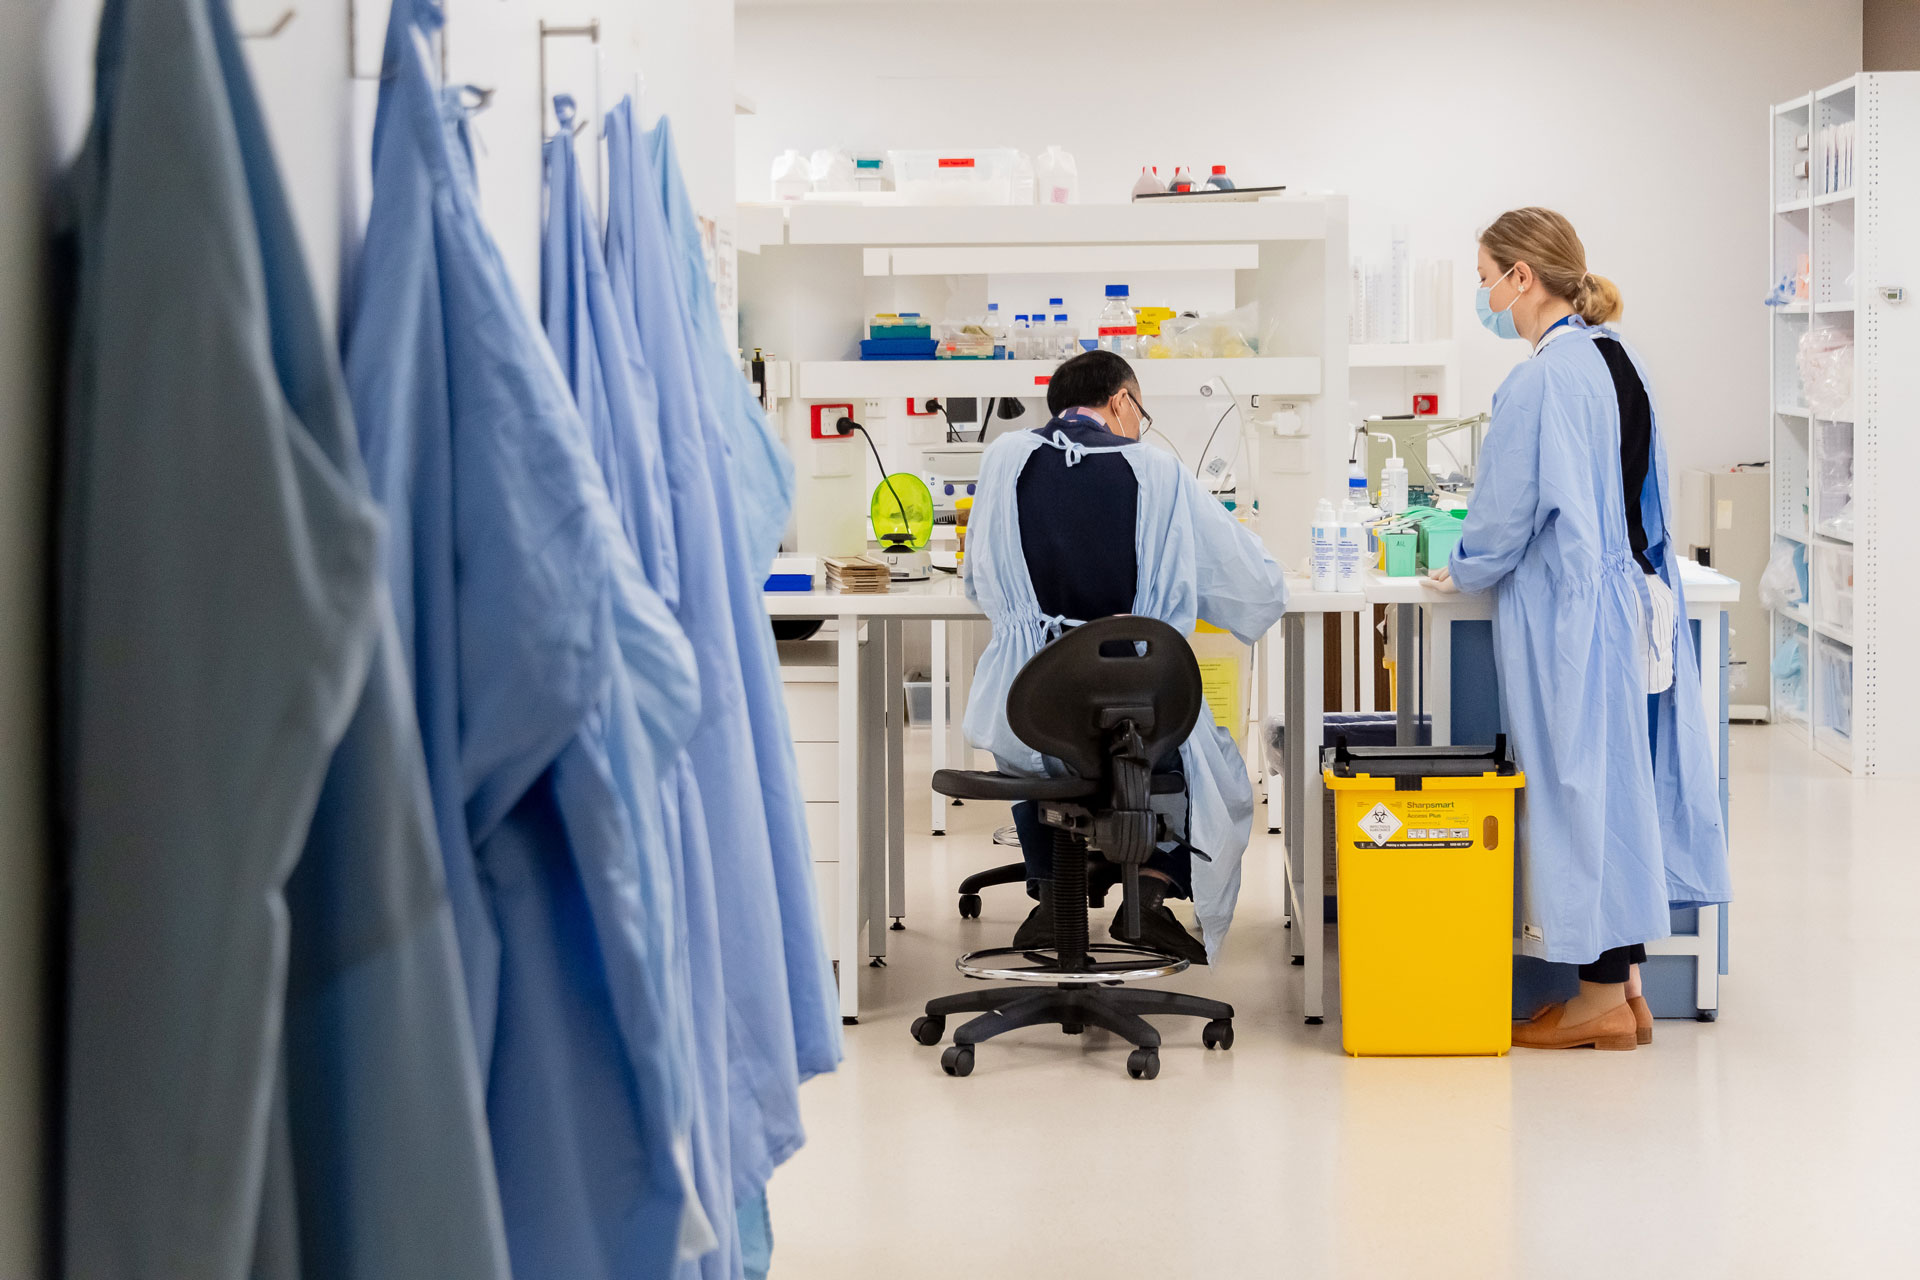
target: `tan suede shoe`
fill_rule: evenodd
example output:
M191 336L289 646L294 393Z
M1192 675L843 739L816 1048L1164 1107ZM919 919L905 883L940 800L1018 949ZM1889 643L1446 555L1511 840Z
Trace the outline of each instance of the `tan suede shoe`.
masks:
M1553 1004L1544 1009L1531 1020L1514 1024L1512 1040L1515 1047L1558 1049L1585 1047L1614 1051L1630 1051L1636 1047L1636 1025L1633 1010L1626 1004L1619 1005L1596 1017L1572 1027L1562 1027L1561 1022L1566 1010L1566 1004Z
M1652 1042L1654 1019L1647 1001L1643 997L1629 996L1627 1002L1634 1015L1636 1030L1636 1044L1647 1045Z

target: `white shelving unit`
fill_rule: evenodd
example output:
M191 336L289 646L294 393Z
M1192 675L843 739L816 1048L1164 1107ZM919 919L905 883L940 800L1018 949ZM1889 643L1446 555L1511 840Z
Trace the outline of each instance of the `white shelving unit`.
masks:
M1811 297L1771 310L1770 381L1774 540L1804 564L1807 602L1773 614L1775 660L1770 698L1774 718L1804 728L1814 749L1858 775L1920 775L1920 667L1907 652L1920 632L1920 598L1899 575L1906 489L1920 469L1920 156L1920 72L1863 73L1770 110L1770 282L1804 273ZM1852 402L1822 417L1808 409L1796 358L1804 334L1828 326L1853 340ZM1834 189L1819 160L1826 142L1847 124L1854 130L1853 183ZM1851 504L1851 531L1833 522ZM1792 650L1798 661L1781 665L1781 652Z
M1043 396L1057 362L997 360L963 361L842 361L801 361L794 365L794 396L800 400L815 401L926 396ZM1202 382L1224 378L1237 395L1267 395L1304 398L1321 394L1322 361L1315 357L1260 357L1240 359L1143 360L1135 362L1144 398L1199 395Z
M1426 342L1351 344L1348 349L1352 399L1362 417L1371 414L1405 414L1413 411L1413 397L1427 393L1437 397L1439 415L1450 417L1463 413L1460 394L1460 367L1457 343L1451 339Z
M1344 471L1348 393L1347 200L1338 196L1300 196L1221 205L916 206L823 202L742 205L737 218L743 347L766 353L774 410L797 464L796 538L803 550L864 543L868 453L858 440L815 438L812 418L844 405L869 426L889 469L912 467L911 455L938 441L940 420L910 411L909 402L928 398L1043 397L1054 361L862 361L857 358L866 319L877 312L919 311L936 325L955 314L980 315L989 299L1063 295L1081 332L1088 332L1105 283L1130 283L1137 301L1233 307L1259 303L1260 354L1251 358L1137 360L1143 396L1152 405L1202 394L1202 383L1223 380L1248 420L1277 403L1292 406L1306 434L1262 441L1253 435L1235 473L1239 506L1259 500L1261 536L1284 562L1302 564L1312 502Z

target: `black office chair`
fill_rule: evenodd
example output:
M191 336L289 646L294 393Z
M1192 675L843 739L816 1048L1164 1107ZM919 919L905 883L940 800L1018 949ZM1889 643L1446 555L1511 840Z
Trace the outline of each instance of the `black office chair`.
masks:
M1139 936L1139 871L1159 840L1171 837L1151 805L1151 794L1179 792L1186 783L1180 774L1152 774L1152 764L1185 742L1202 708L1202 686L1197 662L1177 630L1152 618L1118 615L1079 626L1041 650L1018 674L1008 694L1008 724L1024 744L1065 764L1070 777L1023 777L994 772L939 770L932 780L937 793L964 799L1036 802L1054 840L1053 897L1056 946L1050 949L995 948L961 955L955 966L968 977L1016 984L933 999L911 1028L916 1041L931 1046L943 1039L948 1014L979 1013L956 1031L940 1062L950 1076L970 1075L976 1044L1019 1027L1058 1024L1066 1034L1080 1034L1089 1025L1106 1028L1135 1045L1126 1067L1135 1079L1158 1076L1160 1035L1141 1014L1175 1014L1207 1018L1202 1041L1208 1049L1232 1047L1232 1006L1184 993L1124 989L1126 983L1170 976L1189 967L1186 959L1126 944L1089 944L1089 849L1117 867L1125 888L1126 933Z
M1010 884L1025 884L1028 879L1025 862L1021 861L996 866L963 878L959 885L958 912L963 919L978 919L984 906L980 894L984 888ZM1089 873L1089 903L1095 909L1104 907L1107 892L1117 884L1119 879L1118 868L1109 863L1102 862L1091 866ZM1011 833L1013 828L1007 827L995 832L995 846L1009 844L1002 837L1002 832Z

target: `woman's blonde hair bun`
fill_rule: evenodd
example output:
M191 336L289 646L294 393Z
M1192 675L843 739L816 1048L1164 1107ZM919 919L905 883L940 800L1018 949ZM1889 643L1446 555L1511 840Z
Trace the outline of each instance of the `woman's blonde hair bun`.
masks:
M1566 301L1589 324L1604 324L1618 319L1624 311L1620 290L1607 278L1587 271L1585 247L1567 218L1552 210L1531 206L1502 214L1480 234L1480 242L1504 273L1523 260L1551 294Z

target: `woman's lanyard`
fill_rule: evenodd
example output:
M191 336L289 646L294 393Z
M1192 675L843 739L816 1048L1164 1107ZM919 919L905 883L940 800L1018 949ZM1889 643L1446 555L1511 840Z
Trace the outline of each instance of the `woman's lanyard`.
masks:
M1533 354L1536 355L1554 340L1571 332L1576 328L1590 327L1578 315L1570 314L1557 321L1545 331L1535 346Z

